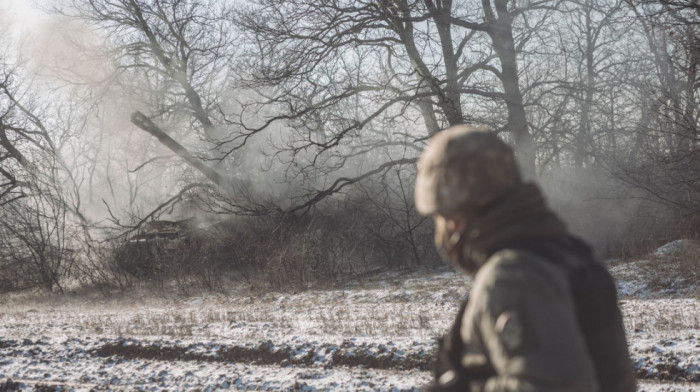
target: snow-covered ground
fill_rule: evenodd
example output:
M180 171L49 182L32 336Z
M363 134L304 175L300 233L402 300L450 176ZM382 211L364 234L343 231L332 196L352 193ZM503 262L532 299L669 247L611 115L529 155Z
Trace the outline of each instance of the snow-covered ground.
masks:
M0 390L108 390L112 391L217 390L377 390L394 391L413 390L430 380L429 370L436 339L450 324L459 301L469 289L469 280L453 273L438 274L388 275L341 290L309 291L296 294L270 293L255 295L211 295L193 298L140 298L135 295L106 299L65 296L41 298L14 295L0 297ZM621 302L632 353L640 380L640 391L700 391L700 301L692 296L694 289L685 287L673 293L656 293L646 286L641 274L634 272L638 265L627 263L611 267L620 287Z

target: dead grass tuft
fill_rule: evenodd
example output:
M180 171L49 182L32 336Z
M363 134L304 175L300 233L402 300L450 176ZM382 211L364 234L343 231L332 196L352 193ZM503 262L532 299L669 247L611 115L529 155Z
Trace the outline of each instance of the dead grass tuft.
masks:
M675 252L665 255L652 255L648 262L640 266L642 273L647 277L647 286L651 291L662 292L670 294L681 294L686 293L692 296L696 296L700 294L698 291L700 279L700 245L696 242L685 240L687 245Z

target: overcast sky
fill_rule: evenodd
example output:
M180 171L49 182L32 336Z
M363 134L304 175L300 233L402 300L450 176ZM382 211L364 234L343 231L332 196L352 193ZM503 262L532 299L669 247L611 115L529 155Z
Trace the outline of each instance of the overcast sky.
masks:
M10 27L14 31L24 31L33 29L43 18L44 14L37 10L33 0L0 0L0 14L2 14L1 21L6 27Z
M16 44L21 39L33 34L38 33L50 19L48 15L39 10L34 0L0 0L0 34L5 35L5 38L11 38Z

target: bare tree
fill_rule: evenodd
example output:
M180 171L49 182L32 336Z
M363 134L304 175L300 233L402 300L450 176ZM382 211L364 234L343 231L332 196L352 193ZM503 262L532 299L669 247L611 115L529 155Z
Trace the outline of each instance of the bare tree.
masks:
M28 286L39 286L51 291L63 292L62 279L70 274L76 259L75 243L71 239L75 235L71 230L69 214L60 195L35 194L4 206L1 215L1 231L3 235L0 241L5 242L2 247L5 251L0 254L3 266L9 272L20 273L14 278Z
M108 44L116 66L115 80L120 89L143 104L132 113L132 123L154 137L187 165L180 164L165 152L154 147L145 149L139 161L133 161L134 154L127 154L127 162L119 162L120 158L106 164L122 164L121 170L126 170L132 204L145 184L139 179L148 173L147 166L160 166L160 172L167 171L172 182L178 182L178 188L162 197L149 212L132 210L133 219L120 219L121 212L109 210L116 226L134 229L147 218L154 219L183 199L186 194L205 188L199 195L209 195L213 189L212 199L205 201L207 205L226 210L236 210L239 206L237 199L246 190L239 190L240 181L232 174L239 163L233 153L247 142L246 134L241 136L235 123L229 119L235 111L228 99L233 69L233 56L237 47L235 33L230 24L228 5L222 2L203 0L93 0L69 0L56 9L59 13L86 21L100 31L109 33ZM214 183L214 187L203 184L202 175ZM142 144L152 146L150 141Z
M574 92L580 108L580 116L578 120L578 128L574 137L574 166L580 168L595 149L594 138L594 115L593 111L602 97L600 93L606 81L602 80L603 72L615 66L614 51L609 47L615 43L615 27L623 27L619 21L622 1L609 2L603 1L586 0L577 2L576 16L573 20L571 28L576 29L575 35L580 38L577 45L577 50L581 60L578 68L581 80L577 81Z
M616 172L621 179L641 191L642 197L672 210L672 218L675 224L696 235L700 214L700 206L697 202L700 194L700 156L697 151L700 146L700 115L697 110L700 81L698 70L700 59L700 8L694 1L627 1L639 24L646 42L646 52L650 71L638 83L638 90L645 98L642 108L642 113L636 127L637 134L628 161L618 167Z
M60 8L60 12L81 18L110 33L111 41L119 70L124 78L131 78L133 85L151 107L146 108L152 116L168 119L183 115L190 125L185 129L215 146L229 136L216 129L226 118L226 111L219 100L219 95L226 84L230 65L234 37L226 22L226 11L217 2L174 0L141 0L95 1L74 0Z
M8 161L7 169L0 171L5 178L9 180L8 185L11 190L10 194L15 194L21 185L26 189L39 189L42 184L55 185L54 181L67 181L61 199L64 207L79 219L86 226L88 221L81 212L81 203L78 180L74 176L70 166L62 154L62 143L69 139L70 128L52 127L47 124L47 117L55 126L58 122L49 111L48 107L37 100L30 88L20 89L19 84L15 79L23 76L18 67L4 64L4 74L0 76L0 102L3 106L0 113L0 134L0 159ZM24 84L31 85L30 80L26 79ZM20 175L28 179L20 182ZM69 104L68 109L74 109ZM9 170L13 168L15 173Z
M261 0L238 13L237 21L247 33L249 68L245 86L257 90L263 99L243 104L242 126L252 134L281 123L297 132L287 146L295 158L310 156L308 165L301 164L299 170L307 175L319 165L334 168L345 167L360 155L365 159L373 153L383 157L380 162L323 189L324 194L332 194L345 184L384 165L376 175L405 162L404 149L419 151L425 139L442 128L460 123L483 122L512 135L526 171L534 173L536 144L528 127L517 56L559 3L536 1L525 4L507 1L458 2L448 1L362 1L347 3L320 1L287 2L276 0ZM253 121L246 114L267 105L278 110L264 120Z
M61 279L70 274L75 260L76 239L83 235L90 236L87 232L87 220L82 213L77 182L68 164L62 155L60 143L68 138L68 134L53 117L49 119L53 126L47 125L46 119L52 116L49 111L37 102L29 91L21 89L15 78L23 76L21 71L4 63L4 72L0 77L0 161L2 165L0 172L7 181L2 184L0 196L0 263L19 287L38 285L49 290L63 291Z

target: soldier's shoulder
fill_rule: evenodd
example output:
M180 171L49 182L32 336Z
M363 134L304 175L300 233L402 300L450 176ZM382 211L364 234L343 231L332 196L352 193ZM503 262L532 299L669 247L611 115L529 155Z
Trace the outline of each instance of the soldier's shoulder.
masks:
M543 295L560 295L568 292L568 279L565 271L543 257L533 252L518 250L506 249L493 254L477 273L473 285L483 290L506 289L523 290L527 292L536 292Z

